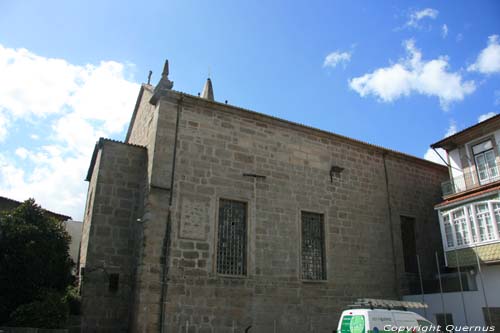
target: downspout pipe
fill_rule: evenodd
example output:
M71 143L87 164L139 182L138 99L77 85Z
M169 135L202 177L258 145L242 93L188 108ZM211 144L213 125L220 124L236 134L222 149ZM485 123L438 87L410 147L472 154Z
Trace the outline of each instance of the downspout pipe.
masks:
M172 166L170 178L170 193L169 197L167 218L163 240L162 250L160 259L161 267L161 285L160 302L159 325L159 332L164 333L165 331L164 325L165 317L165 305L167 289L168 264L170 251L171 237L171 230L173 193L176 165L176 161L178 141L180 117L183 103L183 98L182 94L179 100L178 99L175 129L173 151Z
M383 160L384 172L385 178L386 192L388 212L389 218L390 236L392 253L392 257L394 273L394 285L396 294L399 300L401 297L400 292L399 279L397 267L395 247L394 232L393 220L392 213L392 208L390 196L389 181L386 159L387 152L382 154Z

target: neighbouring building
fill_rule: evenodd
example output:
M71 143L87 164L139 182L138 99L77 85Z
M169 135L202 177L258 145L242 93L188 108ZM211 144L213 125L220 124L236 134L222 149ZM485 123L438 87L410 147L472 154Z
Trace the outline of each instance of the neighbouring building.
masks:
M411 156L342 136L215 101L211 81L207 80L203 93L197 97L172 90L167 63L158 86L142 84L124 143L101 138L96 145L87 176L89 184L82 239L80 266L83 319L82 327L85 331L180 332L242 332L250 326L249 332L330 332L335 328L342 309L359 297L399 299L418 278L416 255L421 257L422 270L431 277L435 274L434 253L441 241L437 216L433 208L440 201L440 184L448 175L445 167Z
M498 115L472 126L431 145L435 149L442 148L445 152L443 159L448 165L449 179L442 183L443 200L434 207L439 214L442 243L445 253L445 265L444 278L454 282L454 286L444 292L444 308L447 318L447 322L462 325L493 325L500 328L500 148L500 117ZM435 291L425 296L425 300L430 306L429 312L431 320L439 318L444 322L443 305L440 294ZM415 294L407 300L421 300L421 296Z
M12 210L16 208L22 204L22 202L8 198L1 196L0 197L0 211L3 211ZM47 216L52 217L60 221L66 221L71 220L73 219L69 216L68 216L50 211L45 209L43 209L43 210Z
M76 271L80 254L81 240L82 235L83 223L80 221L66 220L64 224L66 230L71 237L71 241L69 247L69 253L72 259L76 263L75 269Z

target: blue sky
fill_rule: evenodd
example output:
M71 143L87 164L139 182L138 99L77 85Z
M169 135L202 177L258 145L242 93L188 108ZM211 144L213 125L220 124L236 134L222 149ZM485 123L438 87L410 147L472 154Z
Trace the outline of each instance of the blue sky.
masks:
M427 151L430 144L453 132L469 126L500 111L500 1L315 1L301 2L279 1L157 1L124 3L120 1L0 1L0 195L20 200L33 197L45 207L80 219L83 214L87 184L83 181L95 141L101 136L123 140L140 82L146 82L149 69L153 71L152 83L158 82L165 57L170 60L170 77L174 82L174 89L193 94L200 92L209 73L212 79L217 100L341 134L421 157L436 158Z

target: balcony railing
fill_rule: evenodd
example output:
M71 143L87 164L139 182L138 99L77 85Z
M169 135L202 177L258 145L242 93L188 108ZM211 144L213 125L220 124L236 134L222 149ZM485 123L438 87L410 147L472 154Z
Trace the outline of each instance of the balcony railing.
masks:
M443 196L446 196L458 193L479 187L500 180L500 165L496 164L493 167L480 169L478 171L474 166L470 172L465 172L460 176L444 182L441 184Z

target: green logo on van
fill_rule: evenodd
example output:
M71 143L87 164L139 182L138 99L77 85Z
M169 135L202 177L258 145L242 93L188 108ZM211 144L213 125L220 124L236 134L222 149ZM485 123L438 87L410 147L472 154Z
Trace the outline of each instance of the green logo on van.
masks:
M341 326L341 333L365 333L365 320L363 315L357 315L349 316L351 315L347 316L344 316Z
M350 326L350 332L353 333L364 333L365 331L365 323L364 316L360 315L356 315L351 319Z

